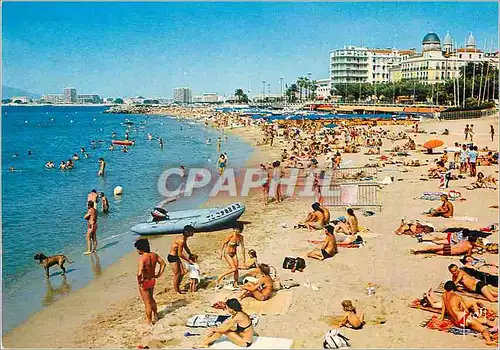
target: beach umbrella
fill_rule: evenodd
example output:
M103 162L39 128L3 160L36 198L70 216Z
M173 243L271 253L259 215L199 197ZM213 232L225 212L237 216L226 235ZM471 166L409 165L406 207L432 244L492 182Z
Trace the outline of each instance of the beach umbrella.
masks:
M440 140L436 139L435 139L427 141L423 145L423 147L427 149L431 149L443 146L444 144L444 142Z
M337 124L331 123L329 124L327 124L323 127L328 128L333 128L337 127Z

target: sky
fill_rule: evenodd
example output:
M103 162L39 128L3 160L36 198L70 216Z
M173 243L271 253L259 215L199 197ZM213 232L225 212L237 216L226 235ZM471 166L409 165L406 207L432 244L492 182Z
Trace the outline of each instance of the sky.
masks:
M309 73L312 79L329 78L329 51L349 44L383 48L396 47L401 49L414 48L420 50L422 38L430 31L436 32L442 40L447 30L462 46L466 36L472 31L480 48L484 49L484 39L494 39L494 47L498 46L498 2L458 2L438 3L434 2L280 3L215 3L173 2L167 3L99 2L79 3L39 2L25 3L4 2L2 6L2 54L3 84L36 93L61 93L63 88L69 86L75 87L79 93L96 93L105 97L172 97L174 87L187 86L193 88L193 95L204 93L232 94L238 87L253 95L261 94L265 80L266 93L280 93L280 76L286 85Z

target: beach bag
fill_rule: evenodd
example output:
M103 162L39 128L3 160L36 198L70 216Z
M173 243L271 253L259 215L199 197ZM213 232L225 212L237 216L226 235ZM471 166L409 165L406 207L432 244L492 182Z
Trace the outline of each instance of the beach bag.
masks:
M349 339L337 330L333 329L334 330L330 330L325 334L323 344L323 348L326 349L344 349L350 347Z
M297 270L301 270L305 268L306 264L304 259L299 257L295 258L289 257L285 257L285 258L282 265L283 269L288 269L290 270L294 268Z

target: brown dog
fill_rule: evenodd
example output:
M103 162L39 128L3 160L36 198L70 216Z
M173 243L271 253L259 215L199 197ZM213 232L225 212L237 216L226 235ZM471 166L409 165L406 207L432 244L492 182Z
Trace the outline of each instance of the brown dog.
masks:
M48 257L46 256L42 253L37 253L34 257L35 260L39 260L39 264L44 266L43 267L45 268L45 272L46 278L49 278L49 268L54 265L58 264L62 271L62 275L65 275L66 271L64 267L64 262L73 263L73 261L71 261L64 255L57 255Z

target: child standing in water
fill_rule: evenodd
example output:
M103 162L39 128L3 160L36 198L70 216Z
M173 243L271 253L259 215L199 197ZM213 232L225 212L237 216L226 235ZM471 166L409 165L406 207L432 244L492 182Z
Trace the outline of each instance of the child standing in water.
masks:
M357 314L354 306L353 305L351 300L344 300L342 303L343 310L345 311L345 315L339 325L339 328L344 326L349 328L356 329L362 329L363 325L365 324L364 319L364 314L362 313Z

